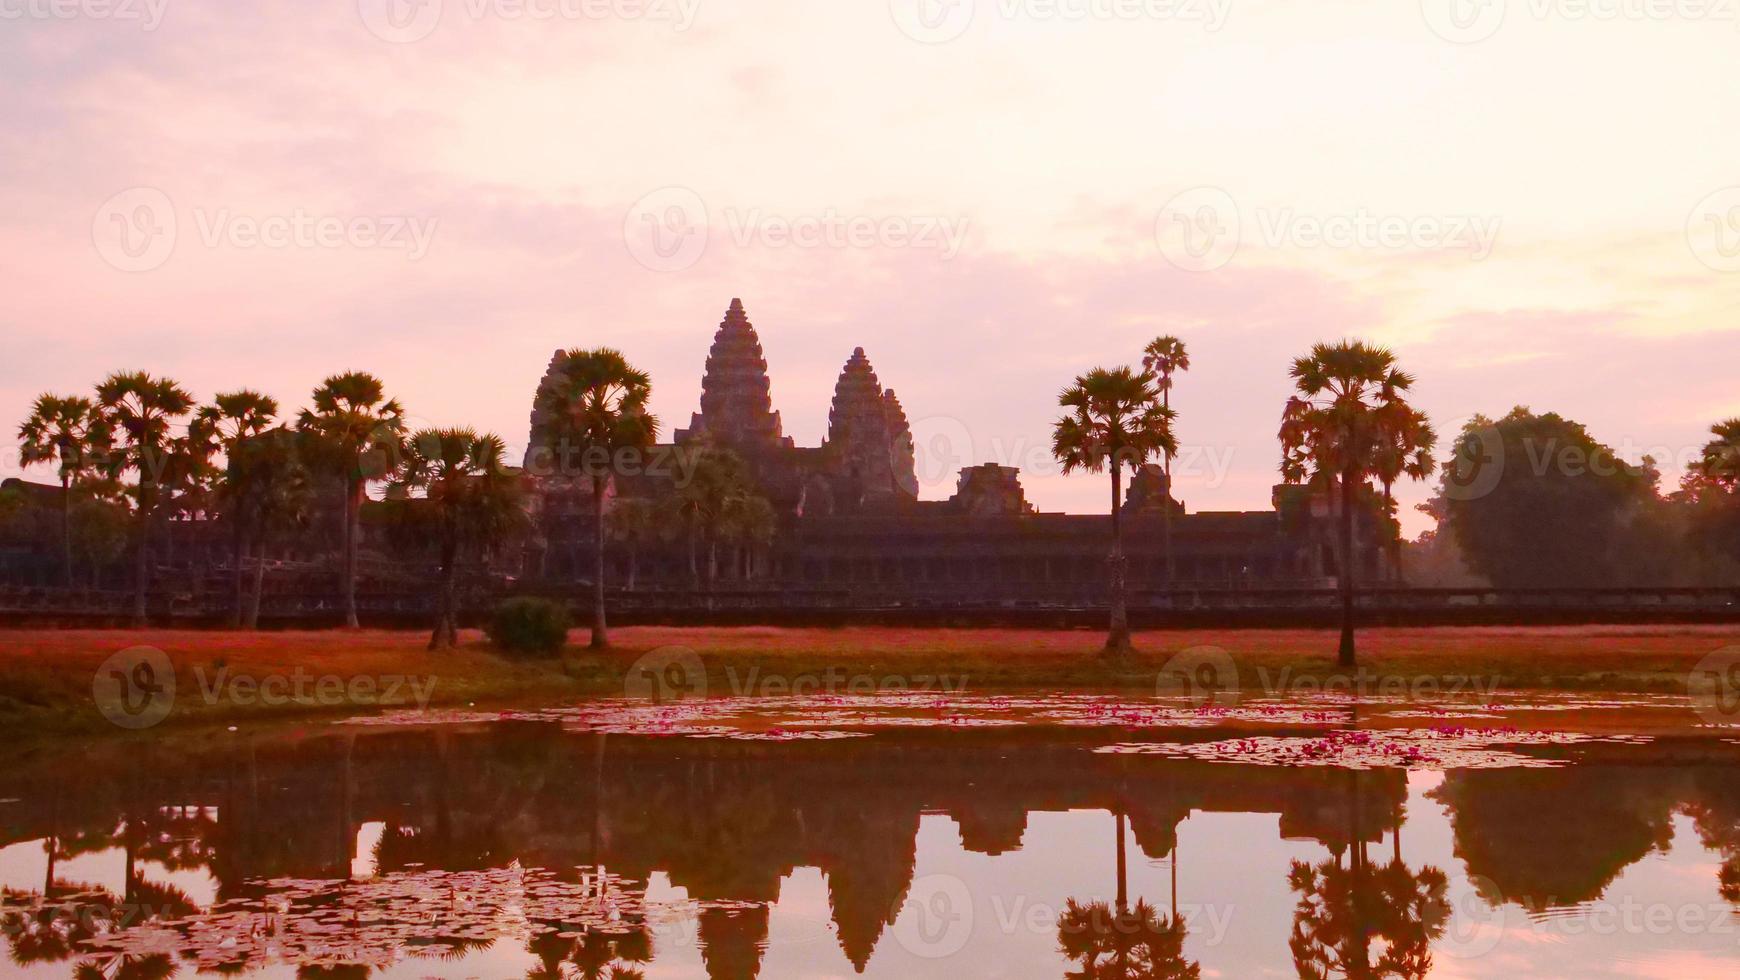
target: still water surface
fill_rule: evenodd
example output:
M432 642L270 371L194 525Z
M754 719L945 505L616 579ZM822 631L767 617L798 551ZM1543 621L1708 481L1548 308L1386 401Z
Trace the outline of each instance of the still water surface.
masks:
M1144 700L1079 698L772 702L765 700L650 707L621 703L498 716L423 717L19 751L0 774L0 885L4 885L4 975L35 978L245 976L265 978L844 977L1691 977L1740 975L1740 744L1663 699L1434 706L1328 703L1208 709Z

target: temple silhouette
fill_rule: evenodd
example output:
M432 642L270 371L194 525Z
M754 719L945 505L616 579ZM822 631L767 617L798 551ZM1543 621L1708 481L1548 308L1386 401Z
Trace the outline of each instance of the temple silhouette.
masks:
M817 447L798 446L784 431L760 339L741 300L733 299L714 335L704 370L699 410L648 456L654 461L709 448L729 450L743 459L757 491L773 505L780 527L749 561L728 561L716 568L711 585L837 592L859 599L937 598L1080 603L1103 602L1111 528L1107 514L1039 513L1026 499L1018 469L989 462L961 467L954 493L945 500L919 500L918 456L907 414L893 387L885 387L864 348L853 349L836 381L825 442ZM1137 591L1176 589L1319 588L1333 584L1335 554L1325 507L1306 487L1277 485L1269 512L1188 511L1174 496L1161 466L1150 462L1135 473L1122 508L1131 587ZM525 573L531 578L559 581L587 578L592 566L590 485L551 472L556 453L534 399L525 468L539 483L537 537L529 548ZM643 586L683 587L695 578L684 540L672 540L634 549L632 575ZM608 492L613 500L658 499L677 492L677 475L648 473L615 477ZM621 546L606 546L613 584L631 576L630 559ZM1170 581L1162 527L1164 510L1172 510L1172 565ZM1375 547L1361 545L1367 577L1379 568ZM545 390L566 354L557 351L539 389Z

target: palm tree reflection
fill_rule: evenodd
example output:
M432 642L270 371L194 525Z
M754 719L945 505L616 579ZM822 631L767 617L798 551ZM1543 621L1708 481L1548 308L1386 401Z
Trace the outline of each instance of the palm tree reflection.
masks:
M1394 826L1395 857L1386 865L1373 865L1359 823L1361 801L1359 772L1349 772L1351 832L1347 846L1322 863L1292 862L1288 877L1289 887L1298 897L1289 945L1298 976L1315 980L1339 977L1351 980L1376 980L1387 977L1422 978L1432 970L1430 943L1444 932L1448 877L1439 869L1428 865L1415 874L1401 858L1399 813Z
M1141 898L1131 908L1128 904L1125 847L1125 818L1121 809L1116 814L1116 902L1110 905L1103 901L1080 902L1070 897L1057 922L1059 947L1069 961L1080 964L1080 969L1065 974L1066 980L1195 980L1200 977L1200 966L1184 956L1183 947L1188 931L1186 921L1177 913L1176 879L1173 883L1172 913L1163 915Z

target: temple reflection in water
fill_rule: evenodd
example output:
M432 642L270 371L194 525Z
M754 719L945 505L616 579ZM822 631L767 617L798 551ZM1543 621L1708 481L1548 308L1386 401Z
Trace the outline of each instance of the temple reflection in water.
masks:
M1613 758L1564 768L1417 773L1229 765L1094 753L1084 737L1035 731L908 733L850 740L755 743L569 734L549 725L519 724L106 748L94 757L22 759L0 784L0 861L10 962L27 976L166 976L257 968L297 977L396 975L633 976L663 964L716 978L831 974L1129 977L1245 975L1263 968L1309 976L1424 976L1447 955L1479 954L1458 965L1498 966L1473 928L1597 901L1644 859L1673 852L1696 869L1670 898L1678 906L1740 899L1740 784L1730 747L1699 742L1676 766L1642 765L1648 746L1613 747Z

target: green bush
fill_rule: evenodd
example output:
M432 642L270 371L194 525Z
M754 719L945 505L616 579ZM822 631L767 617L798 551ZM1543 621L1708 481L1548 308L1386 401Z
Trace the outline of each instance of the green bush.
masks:
M535 597L516 597L505 600L497 606L485 631L490 640L503 651L515 655L549 657L559 654L565 644L570 624L565 604Z

